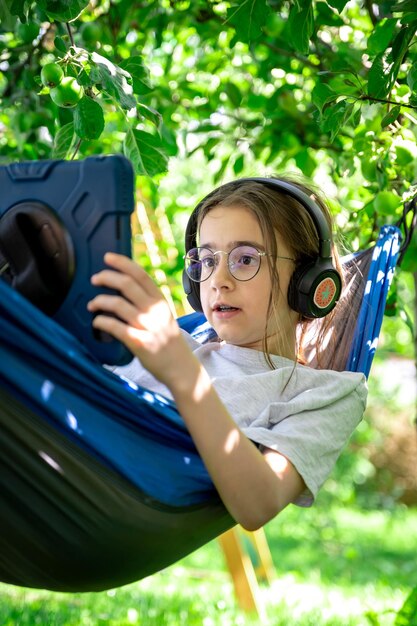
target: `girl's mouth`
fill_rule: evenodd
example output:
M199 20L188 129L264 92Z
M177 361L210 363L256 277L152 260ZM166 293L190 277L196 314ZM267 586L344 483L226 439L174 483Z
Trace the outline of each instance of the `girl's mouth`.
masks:
M235 307L234 307L226 305L217 305L214 310L220 312L230 311L235 310L239 310Z
M217 318L224 319L228 319L232 317L240 311L240 309L238 308L227 305L218 305L213 308L213 312Z

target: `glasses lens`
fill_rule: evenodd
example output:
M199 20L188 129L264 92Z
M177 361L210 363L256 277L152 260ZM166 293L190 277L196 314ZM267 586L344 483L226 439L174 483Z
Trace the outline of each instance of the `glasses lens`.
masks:
M238 280L243 280L241 281L249 280L255 276L259 269L261 259L258 251L256 248L249 246L238 246L229 253L229 268L232 275Z
M215 258L212 252L206 248L194 248L189 250L185 258L185 268L188 275L193 282L201 282L207 279L211 274L215 265Z

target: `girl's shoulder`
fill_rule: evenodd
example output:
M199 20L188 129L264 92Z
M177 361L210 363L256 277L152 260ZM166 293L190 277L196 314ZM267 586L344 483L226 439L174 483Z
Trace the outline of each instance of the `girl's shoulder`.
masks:
M321 395L332 401L349 396L355 396L365 406L368 393L367 380L363 372L341 371L326 369L319 369L313 368L307 365L297 364L295 369L294 386L302 391L310 390L313 395Z

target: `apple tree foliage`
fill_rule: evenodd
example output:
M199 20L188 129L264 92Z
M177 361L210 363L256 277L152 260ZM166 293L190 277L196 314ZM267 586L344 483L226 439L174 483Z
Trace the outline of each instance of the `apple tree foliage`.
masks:
M373 242L382 223L394 223L401 217L403 203L417 193L417 0L138 0L0 0L0 162L49 158L81 158L90 154L122 152L131 160L151 203L157 206L165 181L170 180L170 198L163 199L167 215L172 223L190 206L180 201L186 195L198 198L201 189L236 176L289 171L303 173L330 191L338 224L350 249L359 249ZM402 266L402 274L408 275L404 285L392 290L389 312L401 317L411 326L411 293L417 269L417 238L413 239ZM82 96L66 107L40 79L43 66L53 63L62 68L67 86L77 84ZM176 161L185 164L172 187L171 166Z

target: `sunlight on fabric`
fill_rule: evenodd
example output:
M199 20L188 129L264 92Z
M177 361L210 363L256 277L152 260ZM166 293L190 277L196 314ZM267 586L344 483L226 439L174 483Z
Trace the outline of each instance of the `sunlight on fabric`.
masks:
M46 402L48 401L54 389L54 386L52 382L48 380L45 380L42 385L41 389L41 393L42 399Z
M132 389L136 391L138 390L138 385L129 379L124 376L120 374L120 378Z
M189 465L191 462L191 461L190 457L183 457L183 460L185 465Z
M145 401L150 403L153 404L155 403L155 399L154 395L150 393L145 391L143 394L143 398Z
M64 472L63 471L60 465L51 457L46 452L40 451L39 452L39 456L49 465L56 471L62 474Z
M386 275L386 274L384 271L380 270L379 269L376 280L377 283L384 282Z
M155 395L155 399L159 401L161 403L165 405L169 405L169 401L166 397L156 393Z
M387 239L384 243L382 247L382 249L386 254L390 254L391 250L392 245L395 252L396 251L400 248L399 247L398 242L392 242L391 239ZM397 243L397 245L394 244Z
M367 345L369 351L376 351L378 343L378 336L371 341L367 341L366 345Z
M374 248L374 250L372 256L372 260L377 260L381 254L383 249L383 247L376 245Z
M75 431L81 432L82 431L78 431L78 422L76 418L71 411L68 410L66 413L66 419L67 423L72 430L77 430Z

